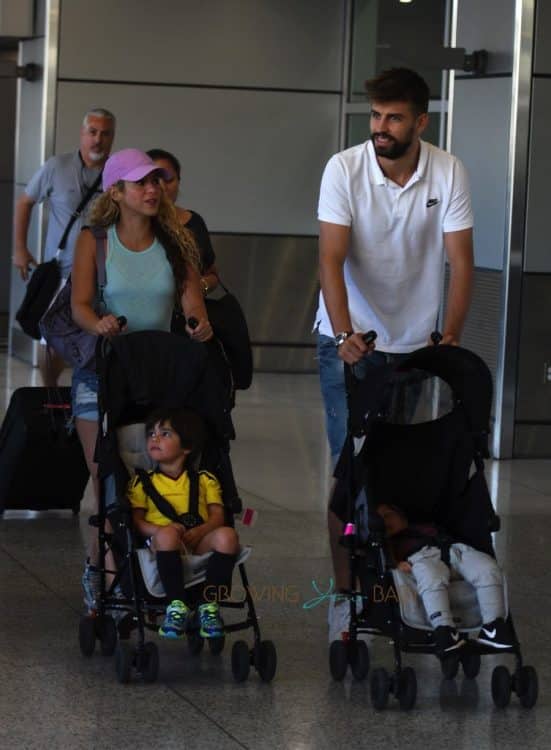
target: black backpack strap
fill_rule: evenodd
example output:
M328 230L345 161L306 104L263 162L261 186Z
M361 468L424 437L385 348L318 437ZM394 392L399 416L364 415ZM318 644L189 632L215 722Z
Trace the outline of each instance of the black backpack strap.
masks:
M189 507L188 511L192 516L197 517L199 516L198 508L199 504L199 473L190 468L188 471L188 475L190 484Z
M99 174L91 186L82 197L78 205L78 206L72 214L68 223L64 231L58 246L58 253L62 252L65 248L70 231L75 222L80 216L85 207L96 191L102 179L102 170Z
M103 309L102 314L105 312L104 289L106 284L106 247L107 235L104 228L90 228L96 240L96 268L99 303Z
M188 476L190 484L189 503L189 511L179 516L172 505L157 491L152 482L149 473L142 469L136 469L136 475L141 482L145 493L153 502L161 514L170 519L171 521L182 524L188 528L200 525L204 522L198 513L199 497L199 476L196 471L188 469Z
M172 505L159 493L152 483L149 473L142 469L136 469L135 473L142 484L145 493L153 502L161 514L170 519L171 521L179 523L181 522L179 517Z

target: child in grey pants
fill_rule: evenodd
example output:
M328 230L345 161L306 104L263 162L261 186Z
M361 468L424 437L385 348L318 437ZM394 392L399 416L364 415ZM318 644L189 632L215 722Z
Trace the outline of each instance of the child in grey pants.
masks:
M483 624L476 641L497 649L510 648L513 644L512 632L505 621L506 611L503 575L494 558L458 541L449 545L449 566L442 558L442 549L437 545L438 529L432 524L410 524L404 512L396 506L381 504L376 508L384 523L394 561L399 569L412 574L429 619L435 630L435 639L437 650L442 656L461 647L465 643L455 629L449 599L448 588L452 572L456 572L475 588Z

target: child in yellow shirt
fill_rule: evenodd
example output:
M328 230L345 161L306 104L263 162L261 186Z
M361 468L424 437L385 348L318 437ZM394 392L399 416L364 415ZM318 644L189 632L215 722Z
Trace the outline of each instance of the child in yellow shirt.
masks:
M181 638L185 636L187 620L191 613L186 602L181 554L186 552L199 555L212 552L207 564L206 580L198 610L200 635L205 638L223 637L224 628L219 612L218 598L229 595L233 570L239 549L239 539L234 529L225 525L221 488L217 478L204 470L194 477L186 465L188 457L201 441L202 425L196 414L186 410L164 410L153 413L146 423L147 452L158 467L143 480L137 475L130 483L127 495L132 506L134 526L156 554L159 575L169 601L159 635L168 638ZM198 484L198 516L190 517L190 488L195 480ZM156 492L171 505L170 518L159 509L152 496Z

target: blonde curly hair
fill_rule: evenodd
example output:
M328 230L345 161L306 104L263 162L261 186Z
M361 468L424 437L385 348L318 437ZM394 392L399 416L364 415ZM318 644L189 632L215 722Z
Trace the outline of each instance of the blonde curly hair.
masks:
M162 191L161 194L158 215L152 218L152 225L154 233L163 246L177 282L178 293L181 293L187 276L187 264L191 265L196 270L200 270L200 254L192 232L181 224L175 207ZM89 215L89 225L106 228L116 224L120 217L120 207L113 197L110 188L96 198L92 204ZM114 185L119 191L124 191L124 181L121 180Z

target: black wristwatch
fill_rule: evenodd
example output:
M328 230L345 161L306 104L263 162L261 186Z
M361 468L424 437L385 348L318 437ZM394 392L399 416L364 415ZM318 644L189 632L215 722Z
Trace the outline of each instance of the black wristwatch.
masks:
M349 336L353 335L353 331L343 331L345 332L341 332L337 333L334 339L335 346L338 348Z

